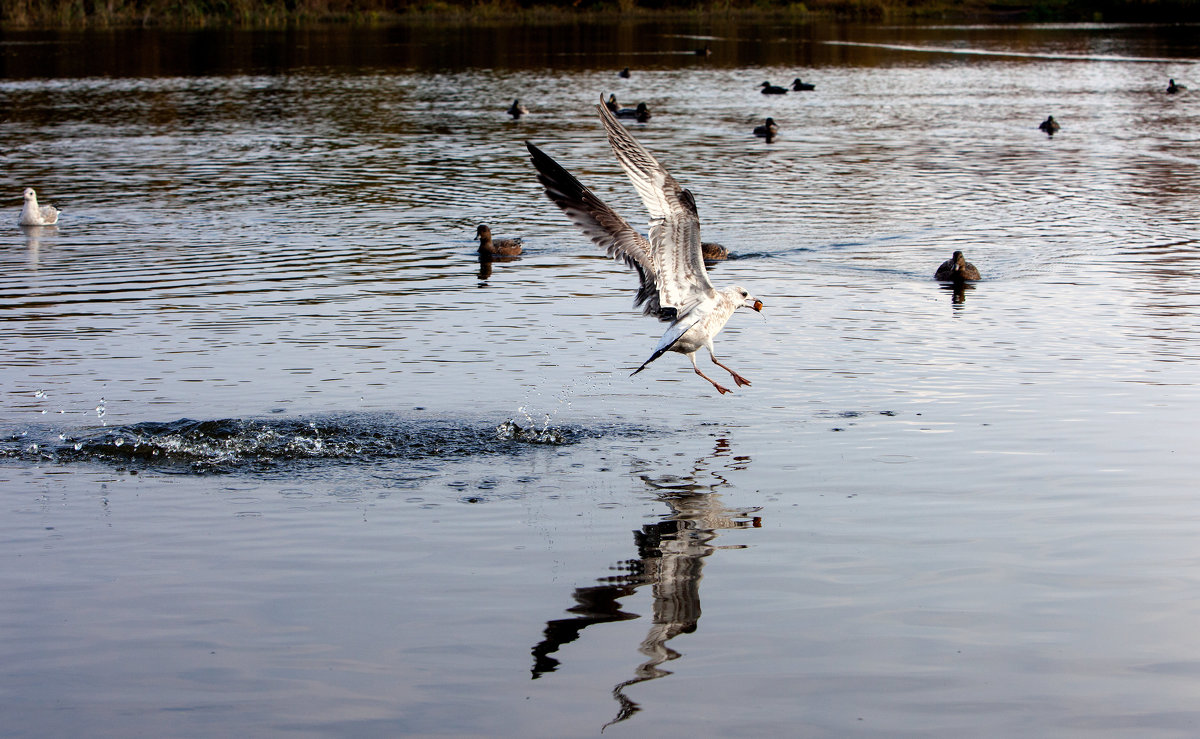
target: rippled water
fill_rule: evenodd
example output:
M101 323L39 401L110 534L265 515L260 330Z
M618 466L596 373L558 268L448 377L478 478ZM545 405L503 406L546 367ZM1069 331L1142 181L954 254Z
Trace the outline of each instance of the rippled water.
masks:
M1200 671L1195 420L1200 404L1200 91L1194 29L1117 26L776 27L740 26L453 27L277 33L6 35L0 38L0 158L11 218L0 234L0 539L0 706L7 735L315 734L696 735L1191 734L1200 718L1190 700ZM631 310L634 276L596 251L540 193L522 143L532 139L637 225L646 215L608 150L593 105L608 92L655 113L634 132L697 198L705 233L739 256L711 269L716 284L742 283L767 304L763 316L740 311L717 340L719 355L754 383L721 398L673 354L632 378L662 329ZM477 224L526 239L524 256L483 268L471 241ZM960 248L985 276L958 295L930 279L934 267ZM23 186L64 211L57 227L16 227ZM817 90L768 98L756 85L811 79ZM782 129L770 144L749 134L769 114ZM518 122L503 113L516 96L532 110ZM1036 125L1050 113L1063 125L1050 139ZM1168 97L1168 76L1194 89Z

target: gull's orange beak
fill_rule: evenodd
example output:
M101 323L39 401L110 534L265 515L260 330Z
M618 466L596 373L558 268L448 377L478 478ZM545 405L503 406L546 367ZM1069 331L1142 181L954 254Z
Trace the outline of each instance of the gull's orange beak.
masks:
M757 312L761 312L764 306L761 300L755 300L752 307Z

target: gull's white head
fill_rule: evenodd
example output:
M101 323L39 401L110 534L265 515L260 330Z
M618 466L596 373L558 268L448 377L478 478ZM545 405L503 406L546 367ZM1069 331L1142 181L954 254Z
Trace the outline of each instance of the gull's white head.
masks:
M33 188L25 188L23 192L23 197L26 202L31 202L36 204L36 194Z
M741 300L741 304L737 306L749 308L757 312L761 312L764 306L763 302L750 295L747 290L737 285L726 288L726 292L730 293L735 301Z

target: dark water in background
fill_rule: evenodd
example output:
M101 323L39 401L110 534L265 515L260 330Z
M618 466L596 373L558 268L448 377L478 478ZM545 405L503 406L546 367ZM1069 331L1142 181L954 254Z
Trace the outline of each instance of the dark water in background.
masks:
M314 71L349 73L390 72L456 73L467 69L536 70L578 73L630 66L640 70L688 69L696 66L696 51L708 46L712 54L703 58L706 69L839 66L874 67L921 64L932 60L895 54L898 46L961 55L1104 57L1152 57L1191 65L1200 46L1194 25L1079 24L870 26L828 23L793 25L770 21L729 19L716 24L698 21L543 24L418 24L371 29L337 27L252 31L218 30L175 32L144 28L91 33L65 32L9 32L3 36L0 74L10 80L104 76L121 77L200 76L242 74L288 75ZM931 61L947 62L945 55Z
M1200 79L1194 26L788 26L735 23L550 27L423 27L356 30L0 35L0 176L12 215L0 243L0 707L6 735L418 734L563 736L665 732L728 735L1194 734L1197 646L1196 469L1200 326ZM633 276L598 254L539 192L521 143L532 138L637 225L646 215L605 145L592 105L608 92L655 112L635 133L697 197L706 235L743 257L713 268L716 284L742 283L767 303L766 315L733 317L716 347L754 385L719 398L675 355L627 377L650 353L660 328L631 311ZM478 222L526 240L526 254L481 276L471 238ZM953 249L963 249L986 278L958 297L929 278ZM14 223L25 185L64 211L58 227L19 229ZM767 98L756 86L803 76L817 90ZM770 145L749 134L769 114L782 128ZM1035 128L1050 113L1064 126L1052 140ZM516 96L532 110L518 122L502 113ZM1194 89L1167 97L1168 76Z

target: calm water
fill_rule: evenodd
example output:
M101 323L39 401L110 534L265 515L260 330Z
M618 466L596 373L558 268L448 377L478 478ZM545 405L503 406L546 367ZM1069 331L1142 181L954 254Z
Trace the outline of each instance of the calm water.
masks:
M0 252L0 735L289 735L734 736L1195 735L1200 654L1200 503L1196 494L1200 376L1200 53L1194 26L800 27L732 26L435 27L315 32L0 36L0 192L7 193ZM675 354L631 378L663 328L630 310L635 277L597 252L540 192L522 145L532 139L639 226L647 216L606 146L593 105L605 93L655 113L634 132L697 198L706 234L740 256L712 269L716 284L744 284L768 306L762 317L742 310L717 340L718 353L754 385L720 398ZM481 272L472 239L477 223L525 239L526 255ZM986 278L957 296L930 278L952 250L962 249ZM23 186L64 211L58 227L16 227ZM816 91L764 97L756 85L802 76ZM770 145L749 134L769 114L782 129ZM503 111L518 96L532 114L514 122ZM1064 128L1050 139L1035 128L1050 113ZM1168 97L1169 76L1194 89Z

